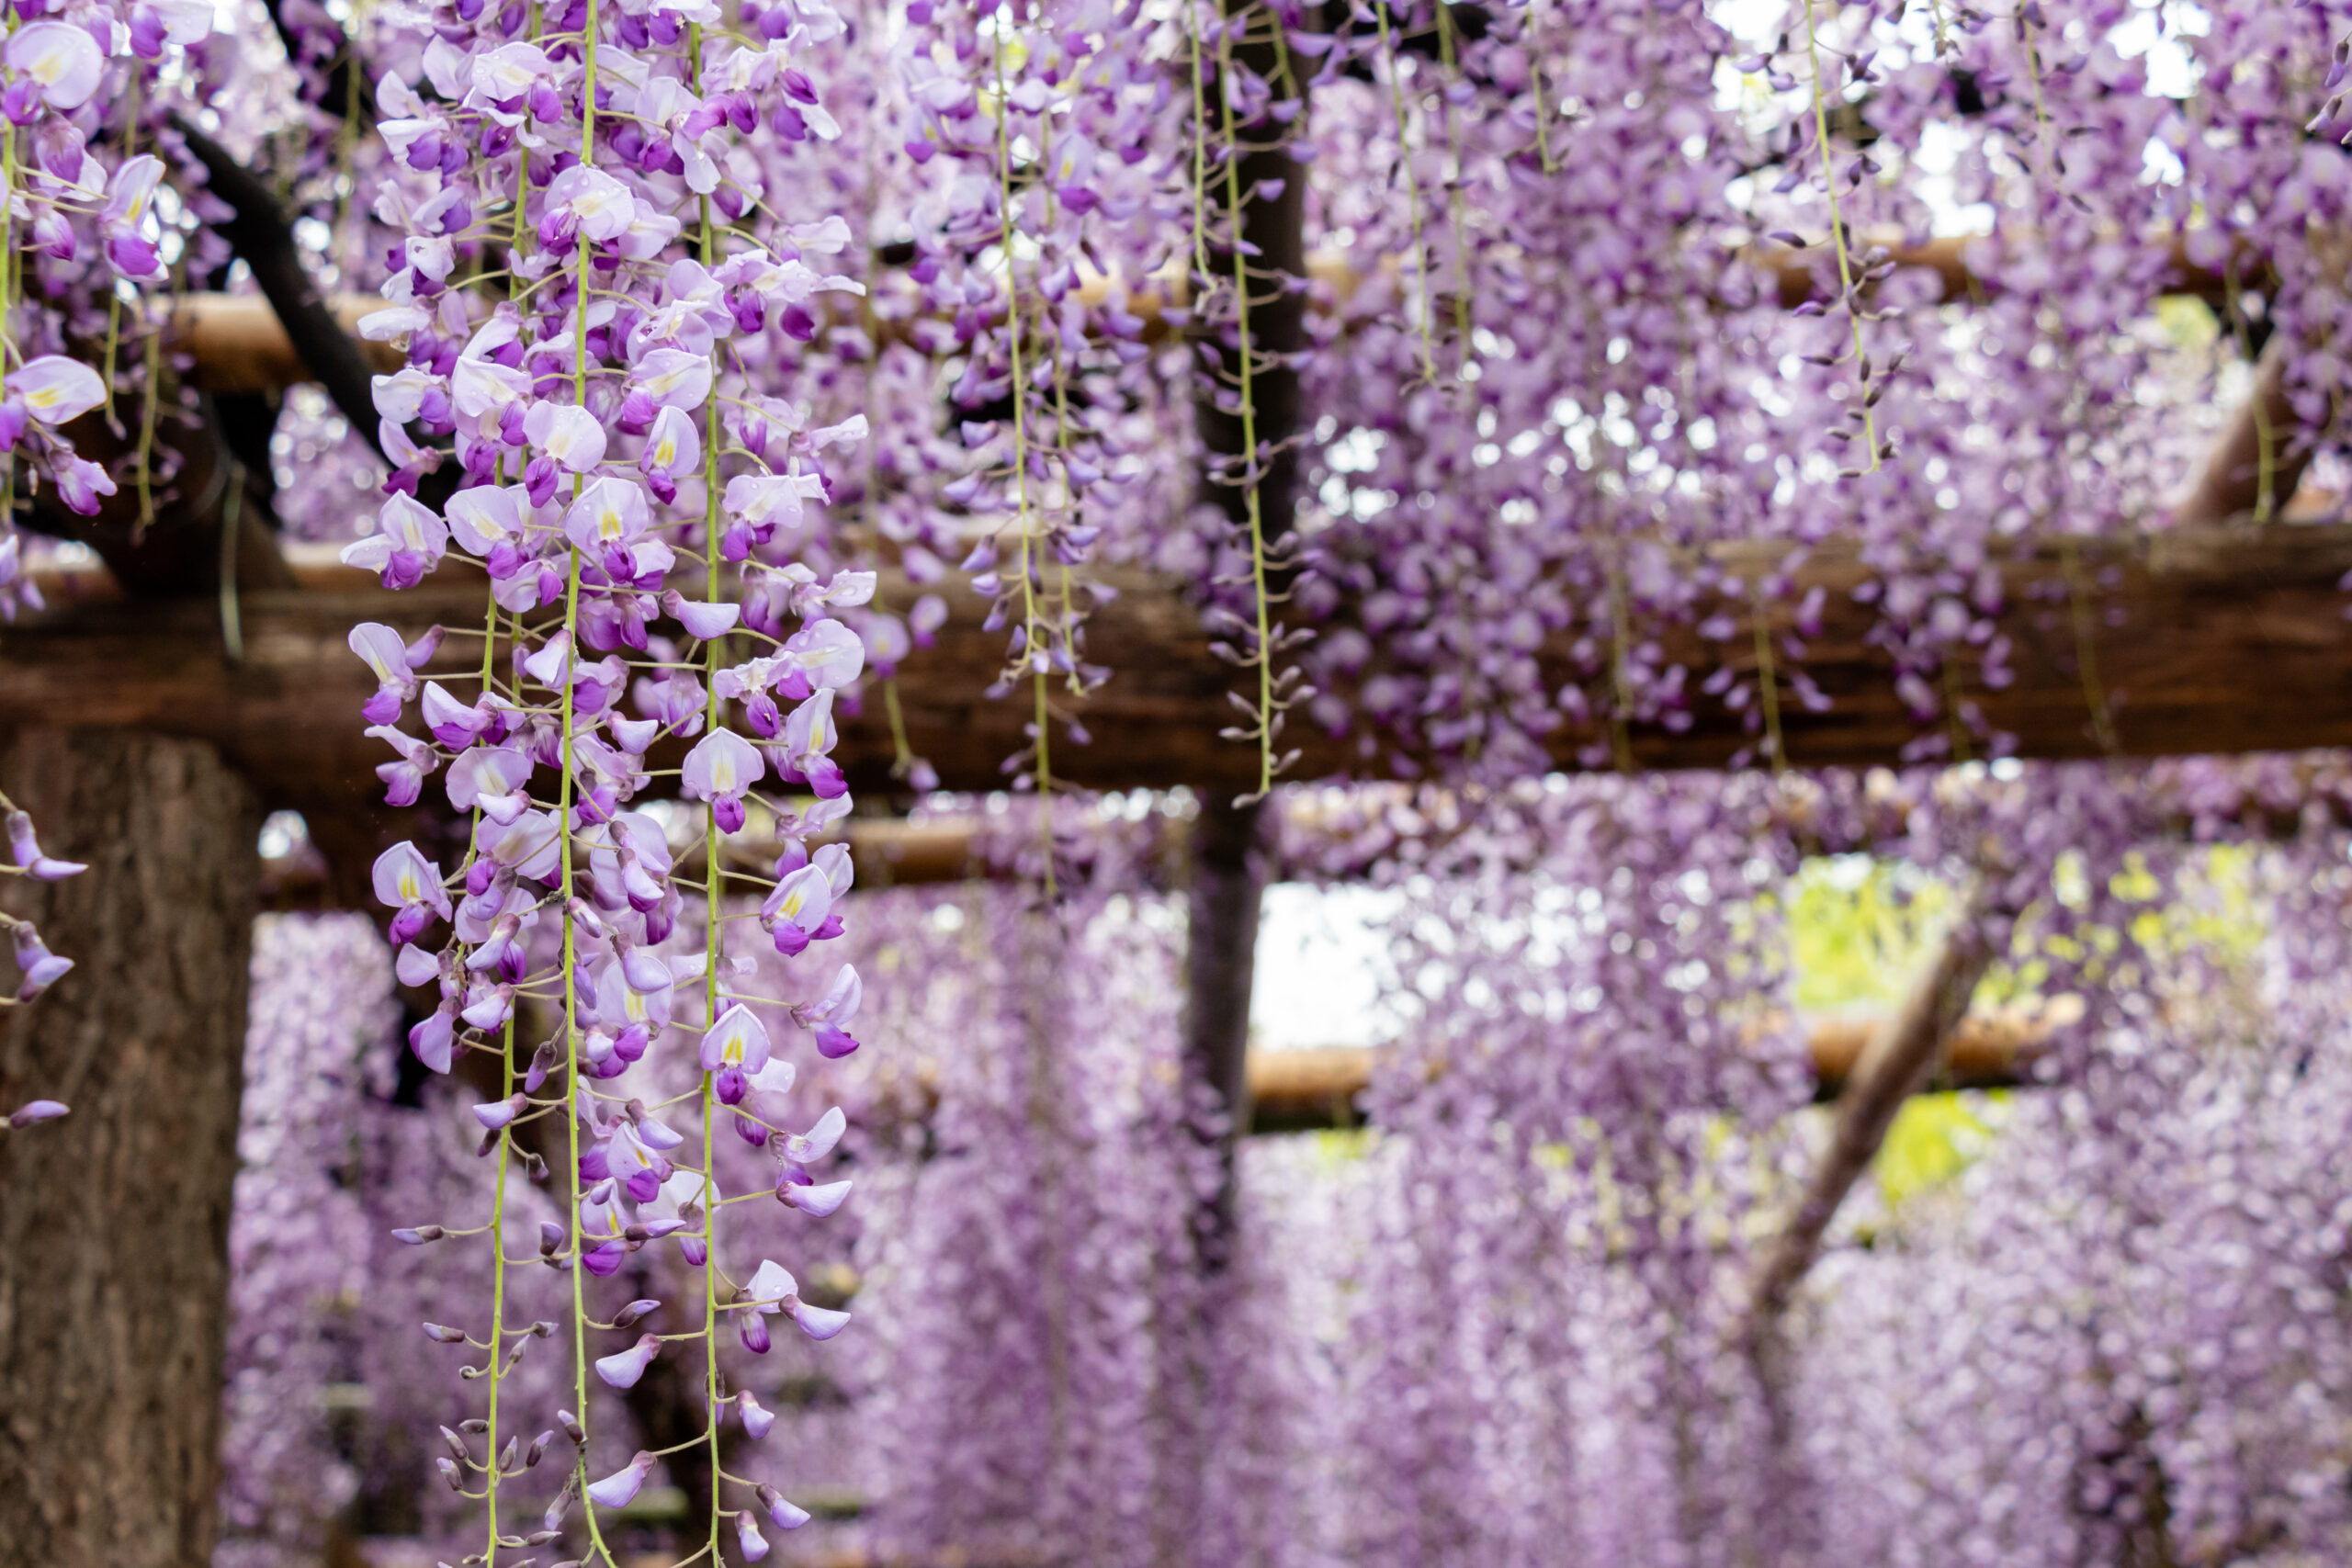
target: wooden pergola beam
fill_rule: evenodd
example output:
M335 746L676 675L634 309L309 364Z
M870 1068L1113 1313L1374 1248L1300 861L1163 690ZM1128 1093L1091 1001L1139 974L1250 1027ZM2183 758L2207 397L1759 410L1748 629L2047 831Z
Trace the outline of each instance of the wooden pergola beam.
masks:
M1356 1099L1371 1083L1382 1052L1376 1047L1329 1046L1278 1051L1254 1050L1247 1059L1254 1133L1349 1127L1363 1121ZM2006 1010L1969 1013L1942 1040L1923 1085L1945 1089L1984 1089L2014 1086L2026 1080L2053 1026L2079 1015L2079 1003L2066 998L2041 1010ZM1843 1014L1813 1018L1805 1023L1808 1053L1819 1100L1836 1100L1856 1086L1863 1050L1887 1028L1887 1018L1872 1014Z
M192 293L181 297L173 310L175 342L194 357L194 383L212 392L271 391L311 379L300 354L266 300L257 295ZM1967 235L1913 243L1892 241L1884 246L1897 270L1934 274L1946 301L1966 304L1997 296L1998 286L1971 271L1965 253L1984 241ZM1774 298L1785 310L1835 296L1835 268L1822 246L1802 251L1767 244L1752 250L1747 258L1768 282ZM2164 254L2163 292L2220 301L2225 273L2192 261L2185 239L2161 238L2148 243ZM1342 254L1320 251L1306 257L1306 274L1316 286L1309 308L1328 312L1343 310L1363 282L1363 274ZM1187 279L1180 270L1149 278L1128 300L1126 308L1145 322L1146 339L1157 341L1166 330L1162 312L1189 304ZM346 332L356 333L358 319L386 304L374 294L337 294L327 303ZM404 355L389 344L360 344L372 368L388 374L404 363ZM881 338L904 337L907 321L876 317L865 323ZM2263 272L2259 257L2241 257L2240 276L2254 279ZM1099 276L1083 281L1081 292L1097 300L1106 292Z
M204 390L217 394L274 391L311 380L311 375L270 302L261 294L189 293L175 300L167 337L174 346L188 354L194 362L189 379ZM345 333L356 335L359 318L387 304L380 297L345 292L324 302ZM360 342L360 351L370 370L390 375L406 362L406 355L390 344Z
M2072 568L2058 546L2024 547L2003 567L2013 680L1998 690L1984 687L1966 651L1952 684L2023 757L2077 758L2102 754L2086 693L2085 654L2096 669L2118 753L2133 756L2286 750L2352 745L2352 632L2337 581L2352 568L2352 526L2335 525L2172 532L2082 542ZM391 753L364 735L358 711L373 682L345 640L353 623L380 619L413 636L437 621L461 631L481 623L482 580L453 563L423 589L387 593L363 574L296 558L304 590L249 592L239 608L243 660L226 659L220 612L211 604L104 603L102 574L45 580L54 607L0 637L0 731L41 725L145 728L212 740L278 805L307 810L347 808L379 794L371 770ZM1232 670L1211 655L1198 616L1177 584L1106 571L1123 592L1089 619L1088 655L1115 671L1102 690L1073 706L1093 736L1091 746L1057 745L1056 773L1073 784L1118 789L1186 784L1232 796L1256 785L1255 749L1220 739ZM1825 714L1781 702L1788 761L1796 766L1896 764L1917 739L1947 726L1914 716L1895 692L1892 663L1872 637L1879 612L1851 597L1873 575L1849 547L1819 547L1794 573L1799 592L1818 584L1827 596L1803 666L1834 704ZM950 621L900 668L897 684L910 740L952 790L1003 788L1002 760L1023 748L1027 705L989 696L1003 648L975 595L950 592ZM1719 769L1755 743L1740 715L1694 695L1686 729L1635 726L1631 758L1644 769ZM1364 735L1330 735L1301 721L1283 739L1304 750L1295 778L1394 776L1421 762ZM895 748L878 700L843 721L840 757L857 789L888 796ZM1684 665L1692 692L1721 663L1751 673L1753 639L1746 629L1726 643L1708 643L1685 626L1658 629L1665 662ZM1586 682L1602 695L1607 673L1578 668L1565 634L1540 654L1547 685ZM1545 739L1553 765L1573 772L1601 732L1565 725ZM469 638L452 637L428 672L460 680L480 657ZM1772 630L1789 631L1793 604L1778 601L1764 611ZM905 607L915 586L886 578L883 602ZM1752 549L1726 558L1736 570L1760 569L1765 558Z
M2267 261L2243 241L2235 242L2233 268L2208 265L2194 259L2187 237L2159 237L2146 242L2149 253L2161 253L2159 288L2164 295L2195 297L2215 306L2222 302L2229 278L2234 276L2242 288L2256 288L2267 281ZM1973 303L1999 296L2000 285L1972 269L1967 258L1971 249L1998 243L1991 236L1947 236L1915 244L1883 236L1881 243L1897 271L1930 272L1940 281L1943 302ZM1797 251L1775 246L1758 250L1753 259L1772 272L1782 308L1793 309L1809 301L1834 299L1838 287L1834 252L1825 245Z
M1283 1050L1252 1049L1245 1057L1250 1134L1349 1129L1367 1121L1357 1100L1370 1085L1386 1047L1329 1046ZM2062 1013L2041 1015L2004 1010L1968 1014L1941 1040L1917 1088L1953 1089L2009 1087L2030 1081L2030 1067ZM1860 1087L1855 1070L1852 1038L1884 1033L1899 1015L1822 1018L1807 1023L1807 1053L1815 1074L1816 1101L1838 1102ZM919 1067L905 1088L910 1098L900 1112L919 1117L927 1114L936 1089ZM1846 1184L1871 1162L1864 1156Z

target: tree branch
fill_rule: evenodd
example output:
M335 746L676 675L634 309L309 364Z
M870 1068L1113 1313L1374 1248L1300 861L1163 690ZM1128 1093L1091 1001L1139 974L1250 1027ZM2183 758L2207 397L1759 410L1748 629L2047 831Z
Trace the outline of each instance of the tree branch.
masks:
M219 231L249 267L310 378L320 383L343 416L382 457L369 368L359 344L349 334L306 270L288 222L267 186L216 142L183 120L174 120L175 127L207 172L209 190L232 209L235 216Z
M1877 1032L1840 1100L1833 1135L1794 1214L1771 1246L1758 1274L1749 1306L1748 1341L1758 1345L1772 1335L1794 1292L1817 1257L1824 1235L1849 1191L1872 1163L1901 1105L1928 1079L1967 1013L1970 999L1995 955L1987 904L1981 890L1971 893L1958 919L1903 1005Z

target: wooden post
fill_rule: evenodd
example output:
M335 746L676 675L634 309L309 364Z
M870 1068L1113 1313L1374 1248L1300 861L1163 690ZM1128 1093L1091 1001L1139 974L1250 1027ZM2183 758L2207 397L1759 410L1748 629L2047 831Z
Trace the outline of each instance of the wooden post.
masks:
M1247 1066L1248 1029L1265 866L1261 835L1262 802L1235 805L1220 799L1204 804L1193 833L1188 901L1183 1049L1189 1077L1213 1090L1218 1120L1214 1131L1222 1171L1218 1190L1195 1226L1204 1263L1211 1272L1221 1272L1230 1260L1230 1233L1234 1219L1234 1168L1237 1138L1248 1131L1250 1112Z
M88 863L82 876L47 886L9 879L0 899L38 924L50 945L77 966L33 1006L0 1012L0 1103L40 1094L68 1102L70 1116L0 1140L0 1568L202 1568L215 1539L230 1219L247 1002L250 931L259 874L256 796L207 743L129 733L24 731L0 756L0 780L41 827L51 852Z
M1206 461L1204 492L1238 532L1250 528L1253 504L1262 541L1269 549L1293 528L1297 463L1292 442L1299 423L1299 378L1295 358L1306 341L1304 176L1283 125L1266 118L1244 124L1236 119L1231 171L1223 161L1203 170L1204 201L1227 226L1225 243L1209 246L1208 262L1250 327L1244 342L1230 345L1204 321L1194 331L1210 366L1194 395L1195 418ZM1207 793L1193 835L1184 1022L1187 1070L1214 1092L1224 1119L1218 1145L1222 1180L1198 1224L1204 1267L1216 1274L1229 1262L1236 1139L1248 1130L1247 1037L1260 908L1266 874L1261 843L1263 797L1234 804L1221 789ZM1280 13L1253 0L1223 0L1229 61L1273 84L1283 68ZM1214 129L1227 124L1226 84L1220 75L1202 108ZM1282 593L1287 577L1269 577L1267 592ZM1240 288L1232 286L1238 250L1244 270ZM1227 742L1237 752L1254 751L1256 743ZM1247 401L1224 407L1219 391Z

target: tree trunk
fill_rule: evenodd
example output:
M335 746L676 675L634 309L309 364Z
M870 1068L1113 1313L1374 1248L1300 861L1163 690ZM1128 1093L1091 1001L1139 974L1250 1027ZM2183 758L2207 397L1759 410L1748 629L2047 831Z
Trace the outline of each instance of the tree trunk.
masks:
M229 1228L258 863L256 796L208 744L130 733L20 732L0 755L0 784L33 815L51 854L89 863L83 875L50 886L8 879L0 900L37 923L51 947L78 966L32 1006L0 1012L0 1104L41 1095L68 1102L71 1115L0 1138L0 1568L204 1568L215 1536Z

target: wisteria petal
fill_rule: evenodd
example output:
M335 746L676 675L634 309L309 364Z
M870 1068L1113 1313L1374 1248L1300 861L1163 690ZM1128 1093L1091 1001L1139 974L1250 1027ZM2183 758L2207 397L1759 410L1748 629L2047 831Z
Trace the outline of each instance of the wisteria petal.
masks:
M716 1071L731 1066L748 1074L758 1072L769 1059L770 1043L766 1030L755 1015L740 1003L730 1006L704 1034L698 1053L705 1071Z
M828 1340L841 1333L850 1323L852 1314L846 1312L816 1307L803 1303L792 1308L792 1314L797 1324L810 1339L820 1341Z
M662 1341L658 1335L645 1334L628 1350L600 1358L594 1363L598 1375L609 1387L625 1390L635 1386L660 1351Z
M654 1462L653 1455L640 1451L628 1465L607 1476L588 1484L584 1489L586 1495L600 1506L616 1509L624 1507L636 1497Z
M38 85L41 96L53 110L69 111L82 107L96 92L104 74L105 58L88 31L77 24L55 20L37 20L22 26L9 37L5 51L5 62L13 73Z
M6 389L23 400L26 409L36 421L51 425L63 424L104 404L107 396L104 383L91 367L61 355L43 355L31 359L6 379ZM28 28L15 36L19 39L34 28ZM77 28L67 29L85 38Z

